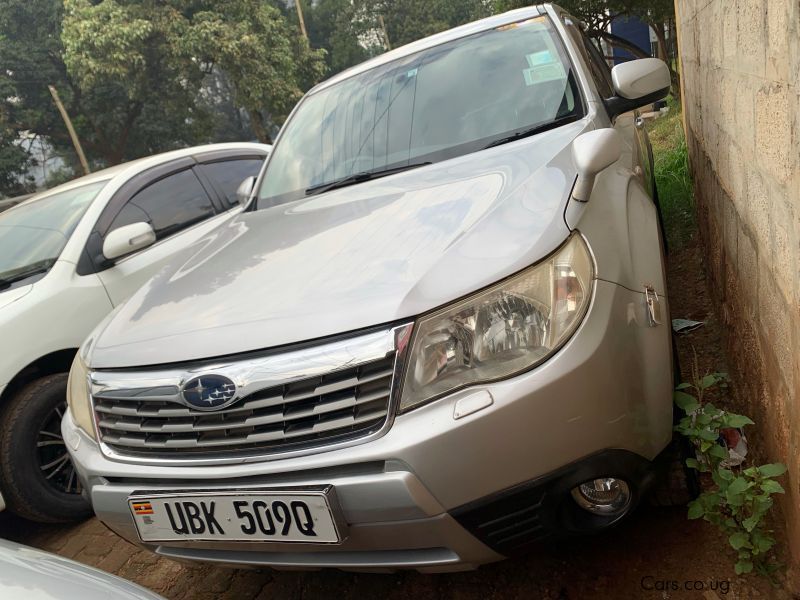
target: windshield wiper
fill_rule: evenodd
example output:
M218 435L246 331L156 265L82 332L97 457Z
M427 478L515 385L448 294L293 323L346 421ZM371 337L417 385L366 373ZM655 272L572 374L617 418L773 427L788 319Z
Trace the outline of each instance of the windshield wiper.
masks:
M483 148L486 149L494 147L535 135L554 128L561 126L578 119L578 115L570 115L554 119L554 120L528 128L508 136L493 141Z
M433 164L432 162L419 162L381 170L371 171L356 173L335 181L309 187L304 191L307 196L323 193L328 191L371 180Z
M15 269L5 272L0 279L0 290L6 289L15 283L39 274L46 273L56 261L53 257Z

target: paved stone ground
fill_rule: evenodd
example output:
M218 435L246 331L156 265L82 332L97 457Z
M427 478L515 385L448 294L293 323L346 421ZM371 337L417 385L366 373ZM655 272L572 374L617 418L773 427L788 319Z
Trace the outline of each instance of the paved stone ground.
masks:
M76 526L40 526L4 514L0 520L0 535L22 542L107 570L173 599L223 600L276 599L328 600L401 599L413 597L417 600L453 598L466 600L496 598L534 599L635 598L710 598L702 594L714 586L720 598L789 598L753 576L743 580L733 575L724 540L703 523L687 521L683 509L653 509L645 506L624 525L606 534L546 547L529 556L482 567L474 572L443 575L425 575L403 572L385 575L344 573L336 571L301 572L253 571L183 564L155 556L117 537L95 519ZM682 589L665 594L656 587L661 582L677 582ZM702 589L685 591L686 582Z
M171 599L225 600L276 599L327 600L406 599L422 600L451 598L459 600L516 599L653 598L745 599L763 597L785 599L790 595L753 575L740 579L732 572L733 557L726 541L707 523L686 520L684 509L656 509L644 506L622 525L604 534L544 547L530 556L485 566L474 572L445 575L425 575L403 572L389 575L355 574L335 571L291 572L237 570L207 566L186 565L156 556L118 538L95 519L73 526L39 526L0 512L0 537L26 543L100 568L139 583ZM671 257L671 304L674 315L708 322L705 327L679 339L679 349L684 373L696 358L701 371L721 369L725 364L719 353L719 325L705 293L703 270L699 248L692 246Z

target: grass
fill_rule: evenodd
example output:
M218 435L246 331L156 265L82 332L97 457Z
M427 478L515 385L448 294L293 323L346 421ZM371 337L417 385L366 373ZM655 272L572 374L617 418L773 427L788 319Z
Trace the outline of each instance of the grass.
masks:
M695 227L692 179L689 170L687 147L681 120L681 107L671 96L668 101L669 111L666 115L652 121L648 127L648 131L653 149L655 179L669 247L677 249L685 245L689 240Z

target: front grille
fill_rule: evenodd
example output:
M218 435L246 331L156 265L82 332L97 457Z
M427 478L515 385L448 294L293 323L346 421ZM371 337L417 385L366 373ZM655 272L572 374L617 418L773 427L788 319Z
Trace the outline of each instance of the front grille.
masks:
M95 414L102 442L121 453L212 455L243 451L282 451L324 445L368 435L382 428L388 418L394 368L394 352L381 359L326 374L263 389L250 394L224 409L211 413L192 409L181 403L178 389L175 385L149 389L146 395L137 390L125 389L110 389L95 391L93 397Z

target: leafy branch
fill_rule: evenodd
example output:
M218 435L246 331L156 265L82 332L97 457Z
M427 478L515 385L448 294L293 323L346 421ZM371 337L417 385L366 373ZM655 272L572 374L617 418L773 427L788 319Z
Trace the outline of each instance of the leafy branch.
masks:
M748 417L732 413L716 407L705 399L708 391L716 386L725 387L729 378L723 373L713 373L700 377L695 364L693 371L693 383L681 383L674 393L675 403L686 413L674 430L691 440L696 452L696 457L685 460L688 467L709 475L713 484L688 506L688 518L702 519L717 526L725 535L731 547L737 552L736 574L744 574L754 570L770 579L779 566L769 558L775 543L772 532L766 528L765 518L773 504L772 495L785 492L783 488L775 479L787 472L784 464L776 463L744 468L731 464L729 449L720 443L726 429L738 429L755 423Z

